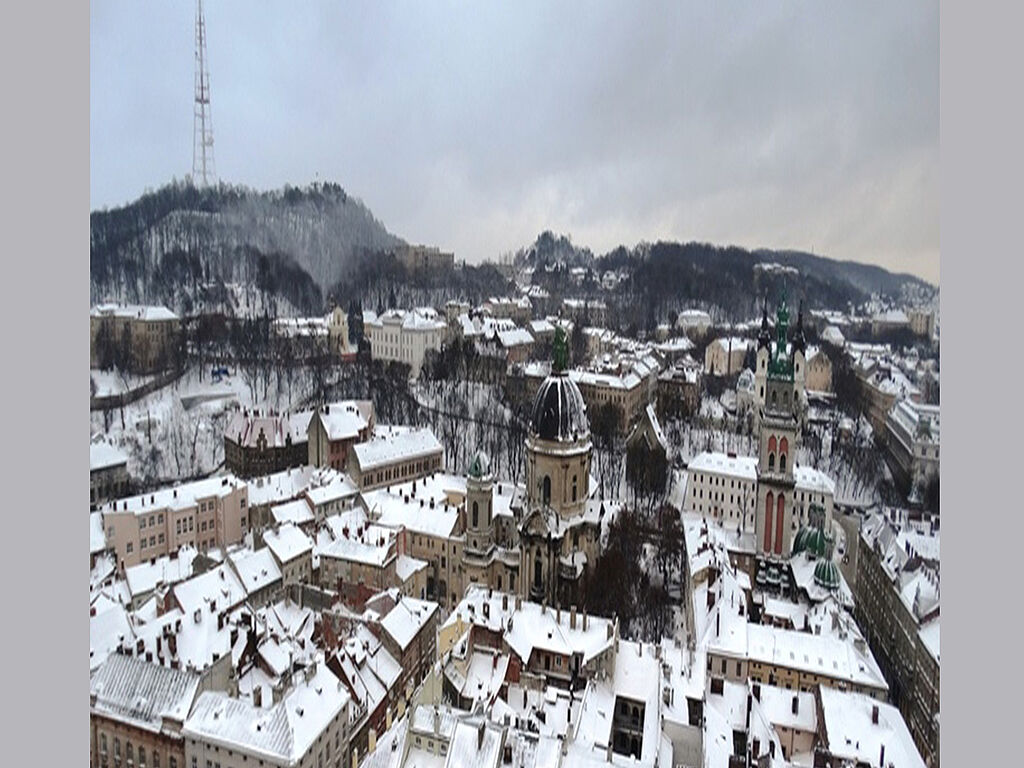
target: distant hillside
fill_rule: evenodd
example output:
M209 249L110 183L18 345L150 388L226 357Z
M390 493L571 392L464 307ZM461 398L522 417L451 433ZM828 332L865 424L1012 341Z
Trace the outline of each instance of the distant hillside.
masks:
M898 296L908 286L927 291L934 290L934 286L915 276L904 273L893 273L881 267L857 262L835 260L801 251L775 251L764 249L753 250L753 255L762 261L770 261L797 268L804 274L813 275L824 280L841 280L868 294L876 293L888 296Z
M558 265L569 267L592 266L594 261L594 254L587 248L580 248L572 244L568 236L562 235L558 236L549 231L545 231L539 235L536 241L531 245L521 249L515 254L515 262L517 266L527 266L536 269Z
M90 291L92 301L111 300L162 302L185 313L204 301L204 294L231 283L251 286L302 311L321 311L324 292L342 278L360 255L387 249L403 241L386 230L365 205L335 184L315 184L302 189L287 187L280 191L258 192L242 187L199 188L181 182L167 185L123 207L90 213Z

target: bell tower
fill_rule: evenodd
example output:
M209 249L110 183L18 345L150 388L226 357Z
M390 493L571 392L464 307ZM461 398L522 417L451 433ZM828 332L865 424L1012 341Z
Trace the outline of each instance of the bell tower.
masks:
M493 477L488 456L479 450L471 461L467 475L466 514L466 550L483 555L488 554L494 545L493 508Z
M762 355L765 355L764 398L760 409L759 430L759 459L757 469L757 506L755 512L755 544L760 559L787 559L792 548L795 480L793 470L798 432L797 408L799 399L794 379L794 362L792 354L787 350L789 315L784 294L777 311L775 344L758 350L758 369L760 374Z

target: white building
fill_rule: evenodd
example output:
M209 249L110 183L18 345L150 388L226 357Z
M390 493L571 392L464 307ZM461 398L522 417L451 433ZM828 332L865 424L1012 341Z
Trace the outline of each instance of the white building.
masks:
M364 336L370 343L371 355L373 359L406 363L411 367L411 374L414 378L418 376L427 350L432 349L439 351L447 333L447 323L434 309L428 307L409 310L389 310L380 315L364 309Z
M748 349L753 343L748 339L737 337L725 337L713 340L707 347L705 351L705 365L704 370L706 374L720 376L729 376L740 372Z
M703 452L694 457L687 467L687 482L682 511L697 513L704 517L723 521L727 526L753 530L755 508L757 501L757 458L717 452ZM813 468L796 464L793 469L795 488L793 496L794 511L798 528L809 523L808 513L811 505L821 506L825 511L825 521L830 531L834 502L835 484L827 475Z
M898 400L888 414L886 422L887 445L897 463L912 487L927 483L930 478L939 473L939 441L940 433L939 406L925 405L908 400Z
M223 768L250 768L257 765L281 767L314 766L318 768L346 768L350 765L348 720L351 698L343 683L323 664L314 663L301 672L297 682L280 701L263 701L260 687L255 689L256 701L234 698L222 692L206 691L199 695L184 726L186 766L219 765Z
M701 310L693 309L687 309L679 313L676 322L676 326L688 336L700 336L707 332L711 325L711 319L709 313Z

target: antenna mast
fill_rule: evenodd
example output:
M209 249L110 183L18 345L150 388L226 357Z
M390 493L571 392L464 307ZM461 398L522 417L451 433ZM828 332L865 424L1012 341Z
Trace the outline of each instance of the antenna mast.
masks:
M205 18L202 9L202 0L197 0L196 11L194 125L192 179L195 184L206 186L216 179L213 154L212 117L210 107L209 73L207 67Z

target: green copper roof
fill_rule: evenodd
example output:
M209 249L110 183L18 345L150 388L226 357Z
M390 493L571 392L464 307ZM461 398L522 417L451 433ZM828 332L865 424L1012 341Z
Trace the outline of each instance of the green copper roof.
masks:
M814 579L815 583L824 588L833 591L839 588L840 582L840 575L837 567L831 559L822 559L816 564L814 572Z
M480 479L490 474L489 457L482 451L477 451L470 463L467 474L472 478L476 479Z
M775 348L768 365L768 377L790 381L794 379L793 363L787 353L789 312L786 303L785 290L783 292L777 312Z

